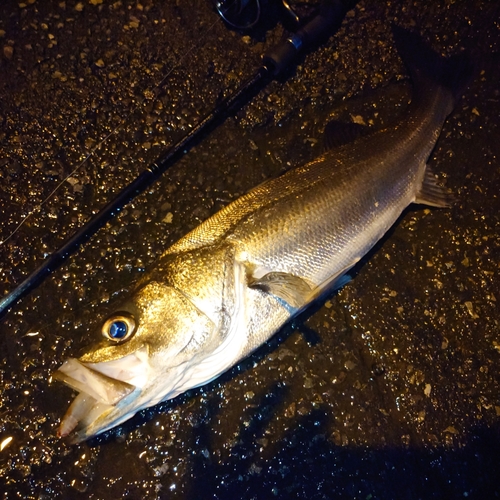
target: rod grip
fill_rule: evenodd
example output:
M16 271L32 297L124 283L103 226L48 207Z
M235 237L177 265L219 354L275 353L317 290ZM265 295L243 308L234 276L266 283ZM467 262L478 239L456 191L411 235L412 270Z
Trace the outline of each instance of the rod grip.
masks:
M327 40L340 26L348 10L354 5L355 1L328 0L323 2L317 15L295 33L287 37L269 51L263 58L263 64L269 68L274 77L278 76L284 72L297 60L300 55L312 51Z

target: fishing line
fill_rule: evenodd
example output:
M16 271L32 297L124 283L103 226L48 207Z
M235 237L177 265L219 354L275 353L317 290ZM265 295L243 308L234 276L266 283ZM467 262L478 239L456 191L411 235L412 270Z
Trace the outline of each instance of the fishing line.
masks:
M9 241L32 216L40 213L42 209L46 204L72 176L76 174L101 147L124 126L131 116L150 98L154 103L159 94L159 90L163 87L172 73L180 67L182 62L196 49L202 45L208 37L210 33L218 23L223 22L221 18L217 17L215 21L208 27L200 38L198 43L194 43L186 52L182 54L169 70L163 76L159 83L150 90L145 89L143 97L133 106L125 117L106 135L99 141L76 167L58 183L54 189L37 205L26 214L22 215L22 220L7 237L0 241L0 246ZM79 129L78 134L87 127L84 125ZM233 0L234 5L238 0ZM152 97L148 97L151 93Z

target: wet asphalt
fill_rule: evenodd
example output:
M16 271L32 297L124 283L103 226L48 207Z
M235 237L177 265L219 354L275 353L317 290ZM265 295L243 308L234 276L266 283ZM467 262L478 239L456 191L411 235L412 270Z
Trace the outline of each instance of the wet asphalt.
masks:
M365 0L349 12L339 32L327 44L303 60L286 80L272 83L120 213L63 266L3 318L0 327L0 493L4 499L279 498L418 499L497 498L500 494L500 337L498 316L500 247L500 10L498 2ZM441 54L468 51L476 64L476 76L444 127L430 162L441 183L457 195L449 211L412 207L355 271L353 281L289 325L254 355L212 383L142 413L124 425L86 443L71 446L55 436L59 421L73 397L71 390L49 380L52 371L96 338L95 328L112 301L123 296L166 247L230 201L262 181L310 159L321 151L323 125L334 116L380 128L399 117L411 94L406 72L395 50L390 29L391 22L417 31ZM3 0L0 9L0 293L4 295L171 144L259 67L261 55L280 40L283 29L271 19L251 36L227 29L207 1ZM300 3L296 9L308 13L315 5Z

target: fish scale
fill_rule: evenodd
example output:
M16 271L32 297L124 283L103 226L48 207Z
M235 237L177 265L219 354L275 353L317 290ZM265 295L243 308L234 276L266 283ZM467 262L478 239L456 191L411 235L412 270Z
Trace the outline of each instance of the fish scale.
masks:
M415 94L405 116L397 125L359 138L328 151L313 161L262 184L221 210L170 247L139 283L136 292L103 323L100 334L105 338L80 358L67 360L53 375L80 392L61 422L60 433L78 442L116 426L140 410L212 380L265 342L287 321L306 307L326 289L333 286L386 232L410 203L415 202L444 207L449 201L426 164L446 118L470 77L468 61L462 57L443 58L429 49L417 35L395 28L395 39L402 56L410 62L410 70L415 86Z

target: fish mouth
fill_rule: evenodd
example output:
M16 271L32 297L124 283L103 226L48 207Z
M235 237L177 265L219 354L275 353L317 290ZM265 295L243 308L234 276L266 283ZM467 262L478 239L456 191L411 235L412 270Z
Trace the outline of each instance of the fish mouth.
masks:
M62 438L67 438L72 443L78 443L119 424L133 415L131 408L142 392L141 387L146 379L148 370L144 362L144 348L116 360L96 363L86 363L74 358L67 359L52 375L52 379L61 381L79 393L69 407L58 428L57 435Z

